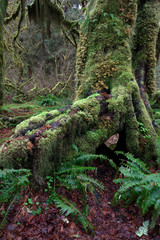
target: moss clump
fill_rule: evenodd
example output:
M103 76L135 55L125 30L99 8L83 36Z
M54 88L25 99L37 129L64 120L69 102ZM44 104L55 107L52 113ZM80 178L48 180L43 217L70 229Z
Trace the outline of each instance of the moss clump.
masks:
M89 98L79 100L75 102L71 108L71 112L72 110L77 108L82 110L83 111L92 115L98 116L98 115L100 111L100 105L98 101L99 100L96 100L95 96L99 96L97 95L92 95L88 97Z
M12 140L8 143L3 144L0 150L0 166L2 166L5 168L32 168L32 163L28 161L28 160L32 153L30 142L29 143L28 139L24 139L20 137L19 138Z
M14 136L16 137L20 135L25 135L29 130L29 134L30 134L32 130L42 126L48 119L56 118L55 117L61 114L60 113L58 110L54 110L49 112L44 112L36 116L31 117L31 118L26 120L22 122L18 125L17 126L15 130Z

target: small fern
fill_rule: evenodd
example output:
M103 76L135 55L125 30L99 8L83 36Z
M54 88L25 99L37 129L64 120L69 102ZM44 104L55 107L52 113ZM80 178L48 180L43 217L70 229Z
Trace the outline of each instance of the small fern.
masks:
M3 228L5 223L6 223L7 216L13 203L19 199L19 194L22 189L26 187L29 183L28 177L30 176L30 171L25 169L13 170L15 169L5 169L4 171L0 170L0 181L1 185L0 192L0 204L6 203L6 208L5 213L3 216L3 218L0 224L0 228Z
M65 216L71 215L72 217L75 216L76 216L77 220L81 223L85 230L87 231L88 227L89 229L91 225L88 221L85 214L82 213L78 208L75 203L70 202L69 200L62 196L55 194L54 197L54 203L56 204L57 208L61 208L60 209L61 214L65 214Z
M145 163L138 159L134 158L132 154L128 153L124 154L127 159L127 163L125 163L121 166L119 170L121 173L123 177L115 180L113 181L117 184L121 184L120 188L119 189L115 194L114 196L113 203L117 203L118 201L122 201L128 204L129 204L134 201L136 202L137 206L139 206L141 209L143 215L150 211L152 212L151 222L150 224L150 228L154 228L156 221L160 214L160 173L151 173L147 168Z
M53 177L47 177L48 180L49 202L54 202L57 207L60 208L61 213L67 215L76 216L77 220L81 223L85 230L86 231L90 230L93 234L93 228L87 219L88 210L87 199L87 191L93 193L96 188L103 189L103 185L96 180L85 174L91 171L96 171L96 167L85 166L85 164L90 163L98 158L102 159L107 158L101 155L91 154L86 154L78 151L78 148L75 146L73 146L77 154L75 158L70 160L71 161L61 163L58 167L57 173L55 172ZM82 211L77 207L75 203L73 203L64 197L57 193L57 184L66 188L66 189L78 191L81 195Z

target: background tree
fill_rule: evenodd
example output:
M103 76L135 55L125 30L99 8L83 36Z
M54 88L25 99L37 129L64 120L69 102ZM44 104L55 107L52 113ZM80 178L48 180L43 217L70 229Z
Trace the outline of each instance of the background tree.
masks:
M115 133L119 134L119 146L123 143L120 150L125 150L130 152L148 162L156 156L155 147L155 141L157 137L156 130L156 126L153 120L148 98L152 95L154 87L155 55L156 41L159 29L159 2L156 0L141 1L131 0L120 1L114 0L102 1L104 0L92 0L89 3L85 12L85 18L81 25L80 38L77 51L76 76L76 89L75 102L70 108L57 110L42 114L25 121L17 126L13 137L10 141L3 145L1 152L1 161L4 166L15 167L20 166L32 168L35 177L43 176L56 167L57 162L74 154L74 152L71 146L74 143L81 150L87 152L95 152L97 148L108 140ZM143 30L145 20L148 23ZM144 36L141 35L141 28L144 32ZM152 27L152 36L149 35Z
M3 103L3 88L4 72L4 50L3 33L3 27L4 19L6 11L8 1L6 0L2 0L0 3L0 107Z
M6 18L5 35L4 34L6 50L6 68L5 89L6 91L5 96L5 100L8 101L22 102L23 99L30 100L34 98L40 94L44 95L51 92L55 94L58 94L63 91L64 86L68 86L67 88L74 85L75 65L75 55L76 49L72 46L76 40L76 36L73 41L71 39L74 33L78 35L75 19L79 13L78 5L78 1L72 1L69 5L64 1L62 7L65 11L60 19L68 16L65 26L56 20L59 17L51 19L54 14L61 14L60 7L58 6L62 5L59 1L59 5L55 5L56 10L51 9L47 10L50 3L50 1L29 1L32 2L28 6L31 24L29 24L27 11L20 28L19 24L21 17L20 11L22 3L14 1L9 1L9 5L7 11L8 17ZM74 24L73 33L68 28L70 24ZM18 36L14 42L13 40L14 36L17 36L17 28L20 30ZM65 41L67 37L70 41ZM33 21L37 24L36 25L32 23ZM35 11L35 15L31 13Z

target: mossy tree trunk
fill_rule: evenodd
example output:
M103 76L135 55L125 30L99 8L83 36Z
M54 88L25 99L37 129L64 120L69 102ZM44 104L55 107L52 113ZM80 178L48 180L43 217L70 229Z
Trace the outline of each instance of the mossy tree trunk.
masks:
M117 127L117 132L121 131L121 126L125 129L127 150L136 155L140 155L145 159L152 159L150 154L154 147L154 142L156 134L154 128L154 123L150 117L152 117L150 106L148 100L148 95L151 96L154 90L155 78L156 54L156 43L159 27L159 16L160 8L158 0L140 1L138 2L133 0L123 1L110 0L106 2L100 1L91 1L89 6L90 10L85 20L81 30L81 37L77 55L77 92L76 99L83 98L94 92L98 92L104 95L109 94L111 98L107 101L109 105L108 107L110 112L114 113L113 121ZM144 129L148 129L145 137L141 134L140 125L143 124ZM143 69L140 67L143 65Z
M4 72L4 50L3 33L3 23L5 14L8 1L9 0L1 0L0 5L0 106L4 105L3 104L3 93L4 89L3 88Z
M139 19L141 15L137 15L138 4L136 0L110 0L106 1L100 0L91 0L87 8L84 21L81 27L80 39L77 54L76 96L75 97L75 102L72 106L65 109L55 110L48 113L45 112L38 116L25 121L18 125L11 140L3 145L1 151L1 162L4 167L23 167L32 168L34 173L35 177L44 176L50 172L57 164L61 159L68 158L74 155L74 151L71 145L76 144L80 150L87 152L95 152L96 148L105 142L111 136L118 132L121 138L122 133L126 146L126 150L140 157L146 161L150 161L156 155L155 150L155 141L157 136L148 101L148 89L152 89L152 85L148 86L149 81L144 80L145 73L140 77L144 82L146 87L144 87L145 98L141 95L139 75L137 75L137 70L141 64L137 55L133 52L134 62L132 56L132 45L134 52L137 46L139 30L141 22ZM150 49L154 51L152 56L147 54L145 48L148 47L148 35L146 44L142 44L141 48L137 50L141 56L140 50L144 50L146 57L143 64L149 66L149 69L154 72L154 68L157 27L157 17L154 20L155 28L154 35L150 40L152 45ZM159 9L158 1L152 0L146 2L143 8L150 4L158 7L152 8L156 17L158 14L157 9ZM150 11L144 17L150 17ZM133 68L132 63L138 67ZM133 39L133 31L136 34ZM149 30L145 30L147 35ZM150 27L149 23L146 28Z
M3 70L4 66L4 53L3 38L3 25L4 24L0 23L0 106L4 105L3 104L3 82L4 68Z
M149 111L152 117L152 112L147 98L151 98L155 90L155 71L159 53L159 48L158 35L159 31L160 7L160 3L156 0L151 1L139 1L138 6L138 12L136 24L135 29L135 33L133 39L133 45L132 49L133 57L133 67L136 79L140 90L140 94L148 111Z

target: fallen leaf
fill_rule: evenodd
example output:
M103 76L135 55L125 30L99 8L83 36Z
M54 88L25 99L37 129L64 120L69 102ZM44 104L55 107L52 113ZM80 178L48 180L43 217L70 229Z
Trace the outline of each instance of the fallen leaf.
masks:
M32 151L33 145L30 141L29 141L27 145L27 149L31 151Z

